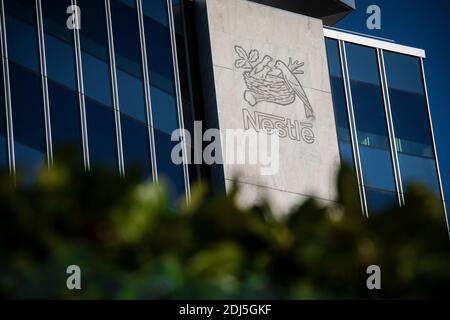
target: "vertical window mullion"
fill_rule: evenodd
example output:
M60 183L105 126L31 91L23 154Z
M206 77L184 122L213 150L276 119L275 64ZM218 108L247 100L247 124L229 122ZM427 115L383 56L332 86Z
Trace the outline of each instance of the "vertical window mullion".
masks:
M11 99L10 80L9 70L8 53L7 38L6 29L6 21L4 5L4 1L0 0L1 10L1 15L0 19L1 27L1 46L2 54L3 74L4 82L5 104L6 121L7 129L7 137L8 155L9 169L12 174L15 174L16 171L15 160L14 139L12 115Z
M89 145L87 128L85 96L84 83L82 62L81 51L81 47L79 31L77 28L74 28L74 43L75 57L77 77L78 94L79 98L81 127L83 151L84 164L86 169L89 170L90 166ZM76 0L72 0L72 5L77 6Z
M428 115L428 119L431 131L431 137L432 141L433 149L436 165L437 174L439 185L441 195L444 209L444 213L448 229L450 235L450 228L447 208L446 205L445 195L443 187L441 174L438 155L436 146L435 142L435 138L433 124L431 114L428 91L427 86L425 72L424 63L424 59L420 58L421 69L421 73L426 101L427 111Z
M140 38L142 58L143 68L143 76L145 95L146 108L147 118L147 123L149 139L151 165L152 169L152 176L154 181L158 181L157 165L156 161L155 138L154 139L152 108L151 99L150 84L150 80L148 68L147 51L144 22L142 4L142 0L136 0L136 4L138 13L139 24Z
M355 166L359 189L361 203L363 214L368 218L368 209L366 195L364 185L364 179L363 175L359 149L358 136L355 119L353 107L352 95L349 75L347 62L347 58L345 46L345 42L339 40L340 57L341 63L341 67L343 74L345 92L347 103L347 112L349 120L350 128L351 139L354 157Z
M114 116L116 128L116 138L118 155L119 165L119 171L122 176L126 175L125 174L123 149L122 140L122 131L121 127L120 106L118 90L118 86L116 66L115 51L113 32L112 18L111 11L110 0L105 0L105 7L107 27L108 40L109 52L111 75L112 86L113 102Z
M45 117L44 115L47 150L47 161L49 167L53 164L53 158L52 135L50 114L49 99L48 86L47 69L45 53L45 43L43 22L42 13L41 0L35 0L36 4L37 27L39 50L39 55L42 84L43 100Z
M403 187L397 151L396 139L394 126L392 118L392 113L390 104L389 91L386 73L383 53L383 49L377 49L377 57L379 69L382 90L385 109L389 140L390 140L390 144L392 163L394 170L394 175L397 192L398 193L399 205L402 206L405 204Z
M171 47L174 71L175 85L175 91L177 103L178 118L179 124L179 128L182 132L181 137L182 141L183 163L184 180L185 184L186 195L188 200L190 199L190 190L189 173L187 153L188 153L186 142L184 135L184 130L185 128L184 123L182 102L181 95L180 79L179 74L177 57L176 38L172 4L172 0L166 0L169 20L169 27L170 31L172 48Z

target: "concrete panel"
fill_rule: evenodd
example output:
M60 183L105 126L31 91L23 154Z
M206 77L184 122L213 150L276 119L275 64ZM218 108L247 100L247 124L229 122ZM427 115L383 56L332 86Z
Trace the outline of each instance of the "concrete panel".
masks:
M339 162L339 154L328 71L322 21L312 18L243 0L206 0L208 22L216 103L207 108L216 108L220 130L232 129L253 130L275 134L280 137L279 171L272 175L261 175L261 164L240 164L224 163L225 179L229 182L235 179L246 186L246 193L253 196L243 196L243 202L258 198L255 193L263 193L280 203L280 210L285 209L294 201L311 196L331 202L335 197L335 180ZM225 142L222 141L223 154L226 154ZM271 128L278 128L278 132L272 131Z

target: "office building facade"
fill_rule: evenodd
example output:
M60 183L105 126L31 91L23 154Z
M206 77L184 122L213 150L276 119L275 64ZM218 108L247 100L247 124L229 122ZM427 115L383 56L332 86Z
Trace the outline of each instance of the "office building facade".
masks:
M58 149L69 144L78 150L81 164L87 169L98 166L109 166L124 176L138 166L143 179L165 180L174 198L189 194L191 183L206 178L217 191L226 191L236 182L241 188L240 201L244 204L253 203L263 196L268 196L281 213L309 196L325 202L336 200L335 179L340 164L345 163L354 168L359 184L359 195L364 214L369 215L391 205L405 205L404 193L409 182L425 183L445 204L435 145L424 68L425 51L334 29L330 26L355 8L355 2L333 0L319 1L223 0L1 0L1 33L0 166L32 178L41 165L51 165ZM201 121L205 130L212 128L263 132L279 135L279 170L271 176L260 175L260 165L226 163L209 165L187 163L188 155L201 153L186 139L172 142L171 136L175 129L186 129L193 134L195 121ZM185 163L175 164L171 157L174 146L181 146Z

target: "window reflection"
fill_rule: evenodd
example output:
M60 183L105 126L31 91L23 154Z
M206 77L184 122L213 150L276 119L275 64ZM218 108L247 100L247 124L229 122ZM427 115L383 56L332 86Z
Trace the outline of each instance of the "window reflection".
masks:
M46 155L46 150L44 118L44 112L42 98L42 92L38 53L36 18L34 1L18 0L5 0L6 28L9 59L9 71L11 86L11 95L12 117L14 128L14 146L16 166L23 177L23 181L31 181L35 178L39 168L45 163Z
M335 117L341 157L341 161L347 165L354 167L353 154L350 136L350 128L348 118L347 105L345 95L344 83L343 83L341 63L340 59L338 43L336 40L327 39L326 44L331 86Z
M158 172L159 179L167 184L169 188L171 197L175 200L180 197L185 195L184 177L183 166L181 165L175 165L172 161L171 156L172 148L179 143L171 141L171 136L158 130L154 130L155 138Z
M85 100L87 120L89 144L89 149L91 162L91 166L106 166L116 170L118 169L117 154L115 127L114 115L112 110L88 98Z
M81 45L85 95L113 109L112 102L111 80L109 58L107 30L106 27L106 14L104 1L78 0L77 3L83 12L82 27L80 31L80 41Z
M111 1L111 11L114 35L115 53L119 91L120 111L138 120L146 123L146 114L145 99L142 72L142 63L137 10L135 7L131 7L129 3L125 3L117 0Z
M422 78L422 70L419 58L399 54L385 51L384 55L391 107L396 138L397 150L399 154L399 160L403 186L407 188L408 184L413 183L421 183L428 187L437 194L439 194L439 187L430 126L426 100Z
M34 74L20 66L10 62L10 80L12 84L11 91L12 116L14 127L14 133L16 157L16 165L19 170L23 172L25 176L34 177L38 165L45 162L46 147L45 138L44 113L42 98L41 77Z
M8 48L8 55L9 59L36 72L40 72L39 67L38 45L37 41L36 18L34 8L29 1L6 0L4 3L6 15L6 25Z
M46 53L47 71L49 79L51 79L70 88L75 91L77 91L76 80L76 73L74 51L73 44L69 44L57 39L57 38L47 34L45 36Z
M142 122L146 123L146 119L145 100L143 90L143 84L142 80L138 79L131 75L121 70L117 70L117 77L119 89L119 93L120 111Z
M41 2L43 19L45 48L45 56L47 68L48 82L48 89L53 148L55 155L62 148L69 147L74 150L81 161L82 157L82 142L80 124L80 116L76 73L73 32L67 28L66 21L67 17L66 12L67 7L72 4L70 0L47 0Z
M143 179L147 179L151 177L151 172L150 149L148 141L148 127L144 124L133 119L125 115L121 115L121 124L123 133L122 138L124 153L124 160L126 172L136 170L140 173Z
M144 23L148 58L149 75L150 73L153 120L155 128L171 134L173 130L178 129L178 115L175 94L174 70L173 68L171 38L167 13L167 4L165 0L150 1L152 2L144 1L143 3Z
M83 69L84 79L84 83L85 95L94 99L103 104L112 108L112 98L110 70L110 66L103 61L91 55L82 52Z
M77 3L80 7L83 13L82 26L80 33L81 55L83 67L83 78L84 82L86 114L88 130L89 151L91 166L106 166L111 168L118 172L118 158L116 140L116 131L112 99L112 89L109 56L105 3L104 1L81 0L77 0Z
M178 129L178 120L176 106L176 100L174 96L167 93L157 88L152 86L151 89L152 104L154 125L156 128L169 134L172 134L173 130Z
M50 113L52 128L52 134L53 148L56 154L61 148L69 147L74 150L81 159L83 154L82 149L81 131L78 94L52 81L49 81L48 86L51 105Z
M156 155L158 170L158 176L168 183L172 192L171 193L174 198L184 195L185 191L183 165L174 165L171 159L171 154L172 148L178 143L171 141L170 137L173 131L179 128L178 121L178 113L175 92L174 67L172 57L172 53L171 36L169 26L167 4L165 0L157 0L153 1L143 1L144 24L147 50L147 57L151 86L152 112L155 136L155 141Z
M394 53L387 52L384 54L391 106L397 141L398 151L404 153L426 157L433 158L433 152L431 134L431 129L429 125L426 103L422 81L420 62L418 58L406 56Z
M375 49L352 44L346 44L347 57L353 105L355 117L364 183L366 187L396 192L390 148L385 113L384 103L382 93L377 57Z
M371 214L377 214L381 213L386 210L390 209L397 205L398 203L397 193L383 190L379 190L371 188L365 188L368 209Z
M67 7L72 4L70 0L44 0L42 4L43 24L45 33L44 37L46 49L46 58L48 77L53 80L58 82L76 91L76 74L74 48L73 32L67 28L66 23L67 16L66 11Z

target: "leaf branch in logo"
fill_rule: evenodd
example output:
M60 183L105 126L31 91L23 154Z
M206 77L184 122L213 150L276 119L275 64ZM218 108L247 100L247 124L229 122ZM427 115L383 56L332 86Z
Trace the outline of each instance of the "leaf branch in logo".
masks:
M235 46L235 50L239 57L239 58L235 63L235 67L239 69L246 69L250 70L254 68L254 64L258 61L259 57L259 54L257 50L252 50L248 53L247 54L246 50L239 46Z
M304 74L304 71L300 70L298 70L304 66L304 65L303 61L301 64L298 60L295 60L293 63L292 58L289 58L289 62L288 67L290 71L294 74Z

